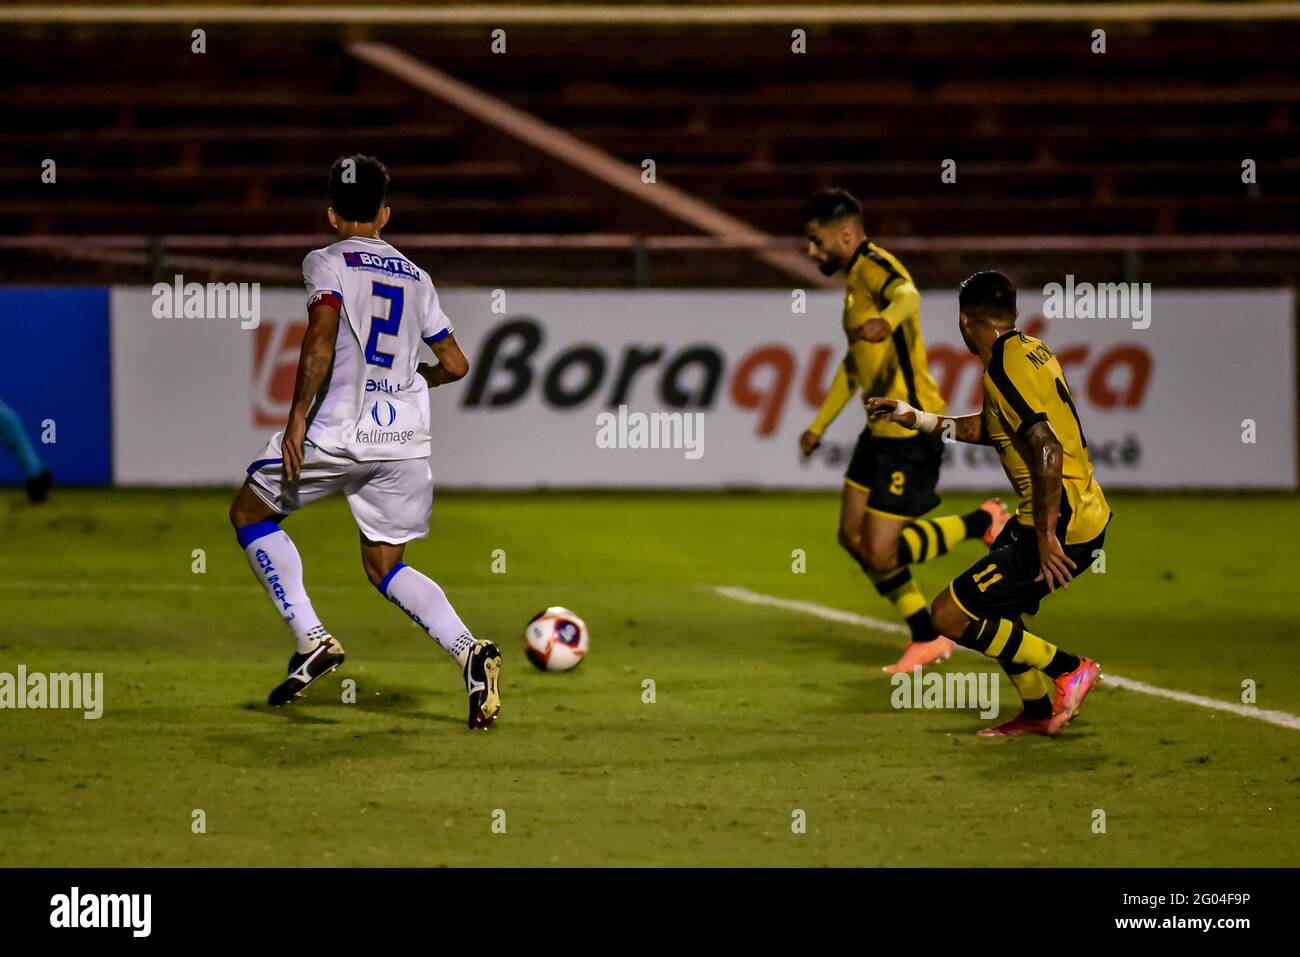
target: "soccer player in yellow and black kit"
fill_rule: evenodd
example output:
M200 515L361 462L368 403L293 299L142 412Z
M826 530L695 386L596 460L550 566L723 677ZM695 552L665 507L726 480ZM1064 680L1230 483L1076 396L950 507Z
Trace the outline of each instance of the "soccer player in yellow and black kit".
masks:
M1007 723L978 732L983 737L1057 733L1074 715L1100 674L1097 662L1068 653L1025 629L1020 617L1037 612L1041 600L1058 587L1068 587L1073 572L1091 564L1102 547L1111 512L1094 476L1081 423L1061 366L1047 344L1016 329L1016 290L1008 278L997 272L980 272L963 281L959 292L960 330L968 347L984 364L982 411L955 418L915 409L908 402L885 396L868 400L869 416L930 434L941 428L961 441L994 446L1005 471L1021 499L1015 521L1009 521L987 555L954 580L934 601L931 612L935 626L967 647L999 661L1022 698L1023 710Z
M868 422L857 443L845 477L841 504L839 542L908 625L912 639L899 661L883 669L888 673L910 671L948 656L954 643L932 624L927 602L908 566L940 556L965 538L982 539L987 546L1009 518L1004 504L992 498L971 513L922 519L941 502L936 490L942 455L940 435L923 435L884 419ZM809 455L816 449L825 430L860 388L864 404L869 395L894 397L936 414L947 408L928 367L919 314L920 294L905 268L891 254L866 239L860 205L849 192L833 188L814 195L801 210L809 255L825 275L846 274L846 290L842 323L849 347L817 416L801 438L802 453Z

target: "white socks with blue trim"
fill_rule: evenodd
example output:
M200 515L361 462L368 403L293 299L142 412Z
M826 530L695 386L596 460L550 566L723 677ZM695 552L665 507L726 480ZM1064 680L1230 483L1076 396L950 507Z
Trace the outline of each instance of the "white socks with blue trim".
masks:
M303 582L303 567L298 551L289 536L274 521L264 521L237 529L236 534L254 573L263 584L269 596L296 636L298 653L310 652L328 634L314 611Z
M445 594L436 582L404 563L399 563L377 587L391 601L404 611L463 667L475 640L447 599Z
M328 634L315 612L305 590L302 564L298 551L290 538L275 521L264 521L237 529L236 534L252 569L295 636L299 653L310 652ZM475 640L436 582L404 563L399 563L377 586L381 593L405 612L463 667Z

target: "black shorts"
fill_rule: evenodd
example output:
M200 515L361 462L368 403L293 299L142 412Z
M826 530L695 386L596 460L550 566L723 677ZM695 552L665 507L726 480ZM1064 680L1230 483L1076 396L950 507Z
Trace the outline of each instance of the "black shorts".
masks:
M919 518L939 505L940 499L936 492L942 457L942 439L937 433L921 434L907 438L882 438L873 436L869 430L864 430L858 440L845 476L845 482L868 493L868 508L872 511L899 518Z
M1025 614L1037 614L1042 599L1050 593L1046 581L1035 581L1041 569L1035 529L1022 524L1013 516L993 543L988 553L950 583L951 593L964 612L975 619L1016 619ZM1071 545L1063 544L1064 553L1076 564L1072 574L1076 579L1086 573L1096 559L1096 551L1102 548L1105 536L1104 530L1091 541Z

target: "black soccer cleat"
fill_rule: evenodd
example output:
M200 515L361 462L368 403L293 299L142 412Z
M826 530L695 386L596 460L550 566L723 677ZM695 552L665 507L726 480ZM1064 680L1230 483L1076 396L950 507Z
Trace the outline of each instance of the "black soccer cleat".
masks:
M295 653L290 659L287 678L269 694L268 705L278 707L289 703L304 692L312 683L339 667L346 660L342 647L332 636L326 636L312 651L305 653Z
M25 487L30 503L40 503L44 502L53 483L53 475L48 469L44 469L38 474L26 480Z
M477 641L471 649L464 670L464 674L469 701L468 727L472 730L488 730L500 713L499 677L501 668L501 656L498 648L491 642Z

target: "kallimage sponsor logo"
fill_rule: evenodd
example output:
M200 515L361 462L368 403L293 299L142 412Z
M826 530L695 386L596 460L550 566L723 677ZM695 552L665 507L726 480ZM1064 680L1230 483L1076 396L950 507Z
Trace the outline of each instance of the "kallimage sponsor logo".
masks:
M363 444L394 444L403 445L412 439L414 434L413 430L388 431L382 430L358 430L355 434L356 442Z
M397 416L396 406L390 401L382 400L374 403L371 408L370 415L375 424L383 429L392 425Z
M56 894L51 897L50 927L62 929L90 928L95 929L130 929L134 937L141 938L151 936L152 895L145 893L102 894L84 893L74 885L67 894Z
M84 719L97 721L103 714L103 699L104 673L53 673L29 672L25 665L19 665L16 673L0 672L0 709L27 710L57 709L82 710Z

